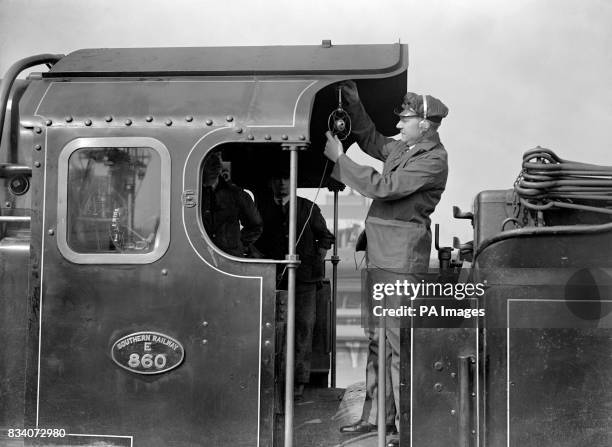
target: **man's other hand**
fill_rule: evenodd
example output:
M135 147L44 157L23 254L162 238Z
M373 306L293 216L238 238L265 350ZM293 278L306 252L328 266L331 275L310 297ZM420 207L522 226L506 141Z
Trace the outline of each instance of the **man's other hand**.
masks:
M338 85L342 92L342 96L346 104L351 104L358 103L360 100L356 83L350 79L346 81L341 81Z
M326 133L327 140L324 151L324 155L330 160L335 163L336 163L339 157L344 153L342 144L338 137L334 135L328 130Z

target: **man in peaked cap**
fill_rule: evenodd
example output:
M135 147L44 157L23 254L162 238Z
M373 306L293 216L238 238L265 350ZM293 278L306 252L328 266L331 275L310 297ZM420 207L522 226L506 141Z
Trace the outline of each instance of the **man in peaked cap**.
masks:
M399 139L386 137L379 133L361 103L355 82L347 81L340 85L346 105L346 109L352 120L352 131L361 149L370 155L384 162L383 173L378 173L373 167L358 164L345 155L341 142L328 131L324 154L335 163L331 176L373 200L365 224L365 230L367 242L366 257L369 269L391 270L408 273L422 273L428 270L431 246L430 215L439 201L446 185L448 171L446 150L440 141L438 130L442 119L448 115L448 109L438 98L407 92L401 105L395 112L398 118ZM378 330L371 328L366 331L370 341L366 373L367 394L361 420L352 425L341 427L341 431L347 433L365 433L376 429L377 415ZM399 397L400 335L399 324L387 324L386 335L387 356L386 423L399 429ZM396 445L400 442L395 439L389 444Z

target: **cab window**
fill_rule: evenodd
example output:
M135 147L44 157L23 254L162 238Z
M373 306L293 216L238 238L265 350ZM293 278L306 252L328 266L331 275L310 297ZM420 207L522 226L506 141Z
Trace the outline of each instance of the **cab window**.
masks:
M154 257L159 257L161 248L167 245L168 210L167 189L163 187L163 179L169 177L168 164L164 152L157 147L96 145L91 147L74 147L67 153L62 152L65 184L65 189L59 193L65 196L65 201L60 199L61 208L59 212L65 216L65 228L60 232L62 239L60 249L67 258L78 262L98 262L102 260L113 260L113 256L121 256L115 262L148 262Z

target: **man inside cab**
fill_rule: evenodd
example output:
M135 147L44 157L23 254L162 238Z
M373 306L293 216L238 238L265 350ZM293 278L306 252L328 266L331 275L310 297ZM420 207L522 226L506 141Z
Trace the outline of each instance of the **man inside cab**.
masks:
M219 154L213 153L207 156L203 169L203 186L201 203L202 219L206 233L217 247L228 254L240 257L253 256L252 244L261 236L263 229L263 223L260 215L251 197L243 190L234 184L226 180L221 176L222 164Z
M297 230L296 250L300 263L296 271L295 326L295 396L301 397L304 387L310 379L313 332L316 313L316 292L321 287L325 272L324 261L327 251L334 242L334 236L329 230L318 206L310 200L297 196ZM290 184L288 171L279 168L272 172L268 185L271 191L257 196L257 206L264 221L264 232L255 245L266 258L283 260L288 252ZM277 289L287 289L287 269L280 265L277 274Z

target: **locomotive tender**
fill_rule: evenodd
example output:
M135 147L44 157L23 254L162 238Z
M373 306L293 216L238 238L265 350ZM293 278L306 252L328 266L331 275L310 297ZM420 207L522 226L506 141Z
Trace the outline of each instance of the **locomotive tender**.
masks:
M40 55L17 62L4 77L1 90L0 211L0 441L1 445L158 446L283 446L283 414L294 413L283 405L283 321L276 288L276 264L294 265L294 261L239 258L219 251L203 228L199 198L203 162L210 151L221 151L234 183L256 194L269 167L291 162L293 187L338 186L328 181L330 169L322 155L329 114L337 107L336 82L355 79L364 103L381 133L394 134L395 119L388 112L406 90L408 59L406 44L334 46L325 41L322 46L79 50L68 55ZM476 197L474 213L455 213L474 225L474 243L456 246L472 263L471 275L489 286L477 305L486 310L486 317L461 328L415 328L402 330L401 445L518 446L607 446L612 444L612 349L610 279L612 264L612 225L608 219L574 210L534 211L515 199L511 191L484 191ZM15 81L22 69L46 63L50 69ZM44 437L27 429L65 430ZM448 248L440 250L442 267L448 267Z

